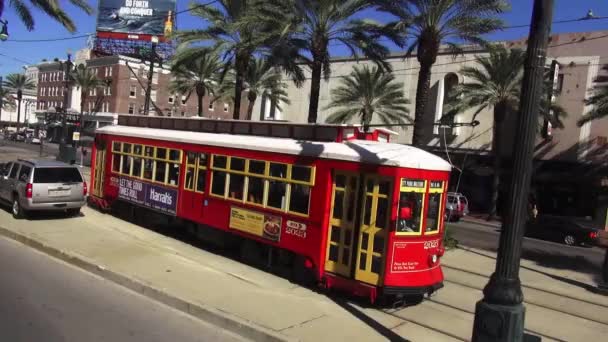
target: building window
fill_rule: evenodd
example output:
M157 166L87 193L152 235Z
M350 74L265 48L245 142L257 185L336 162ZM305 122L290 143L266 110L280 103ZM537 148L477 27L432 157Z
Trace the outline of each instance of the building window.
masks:
M102 112L107 112L105 113L109 112L109 102L104 102L102 106Z
M131 98L136 98L136 94L137 88L135 85L131 85L130 87L130 91L129 96Z
M93 102L88 102L88 111L91 112L93 111Z
M214 102L212 101L210 101L208 106L208 110L210 111L214 111Z
M135 104L133 103L129 103L128 108L128 114L134 114L134 110Z
M145 96L146 94L146 88L142 88L141 91L141 96Z
M104 94L105 96L109 96L113 95L111 93L111 88L110 86L106 86L105 88L104 86Z
M182 105L185 105L187 101L187 97L184 95L181 96L181 101Z
M229 105L226 103L224 103L224 109L223 107L224 111L224 112L228 112L229 108Z
M157 91L155 90L151 90L150 97L151 100L155 102L156 102L157 98Z
M41 88L40 92L41 96L45 96L45 92L46 94L45 89L46 91L45 87L41 87Z
M105 77L111 77L112 75L112 67L110 66L106 67L105 68Z
M175 95L170 95L168 99L168 103L171 104L175 103L174 102Z
M184 117L185 115L185 111L181 111L181 116Z

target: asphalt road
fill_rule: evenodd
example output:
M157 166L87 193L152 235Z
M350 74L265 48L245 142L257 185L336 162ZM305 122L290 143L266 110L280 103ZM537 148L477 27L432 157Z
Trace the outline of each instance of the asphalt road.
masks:
M39 152L41 146L37 144L33 144L22 142L18 142L7 140L0 138L0 143L4 145L9 146L16 147L35 152ZM49 143L45 142L43 145L43 153L50 155L54 155L58 154L59 150L59 145L54 143Z
M0 237L0 270L2 275L0 279L0 341L43 341L47 342L64 341L243 341L236 336L93 275L45 255L11 240Z
M561 269L569 269L592 274L600 274L604 256L604 251L596 247L573 247L560 243L525 237L523 243L523 247L522 258L531 260L545 266ZM461 221L458 223L452 223L449 227L453 237L459 241L459 245L481 249L496 252L498 248L499 229Z

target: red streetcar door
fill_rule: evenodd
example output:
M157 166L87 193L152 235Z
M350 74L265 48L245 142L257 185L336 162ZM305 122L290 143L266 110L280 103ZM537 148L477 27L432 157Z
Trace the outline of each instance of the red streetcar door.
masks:
M357 199L359 184L359 175L338 171L334 174L332 190L332 207L329 227L325 267L326 271L350 277L352 268L353 243L357 209Z
M92 195L97 196L95 197L103 198L104 183L105 173L105 168L106 148L97 147L96 152L94 170L94 175L92 187L91 191Z
M356 257L356 264L355 279L374 285L380 285L382 277L387 236L387 232L389 225L392 183L390 179L373 175L367 175L365 178L365 184L364 195L362 199L362 212Z

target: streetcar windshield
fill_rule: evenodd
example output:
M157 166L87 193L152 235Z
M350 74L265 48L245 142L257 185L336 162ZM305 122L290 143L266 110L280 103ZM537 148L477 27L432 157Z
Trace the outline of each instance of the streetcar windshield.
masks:
M411 214L409 218L404 217L398 219L397 232L402 233L420 233L424 194L419 192L401 192L399 201L400 213L402 208L408 208Z

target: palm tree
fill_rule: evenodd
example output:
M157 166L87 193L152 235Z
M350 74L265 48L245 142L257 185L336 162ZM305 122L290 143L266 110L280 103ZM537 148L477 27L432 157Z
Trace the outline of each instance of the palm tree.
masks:
M518 49L507 50L502 46L494 46L489 48L489 55L485 57L476 57L477 66L471 67L463 67L460 72L469 82L457 86L449 100L450 110L447 115L454 115L458 112L471 108L476 108L474 116L486 109L493 109L493 127L492 150L494 158L493 163L494 174L493 175L491 204L489 210L489 220L497 216L497 206L500 183L502 143L503 124L508 115L517 115L519 110L525 52ZM564 127L559 118L565 116L565 111L557 104L549 104L548 95L541 102L540 119L549 120L555 127ZM548 87L549 83L545 83L544 90Z
M608 87L604 86L596 89L595 94L591 97L585 100L585 105L594 105L593 109L578 120L577 124L579 127L588 122L606 117L608 117Z
M376 0L380 10L387 12L397 17L400 22L399 27L403 29L412 41L406 55L410 55L415 50L420 66L416 95L415 122L412 144L416 146L422 146L429 140L425 131L429 125L429 117L426 113L430 88L430 82L433 65L436 61L441 44L448 45L453 54L461 53L461 49L454 41L483 45L487 44L482 36L497 30L503 26L503 22L496 16L510 8L505 0Z
M31 5L26 4L24 0L9 0L9 6L13 8L19 18L30 32L35 28L35 21L32 15L30 5L41 11L43 12L52 19L58 22L70 32L72 33L76 31L76 27L72 20L64 11L60 2L56 0L30 0ZM93 10L88 4L87 1L81 0L69 0L70 3L82 10L88 15L92 14ZM2 16L4 8L4 0L0 0L0 17Z
M261 47L270 45L275 36L258 22L244 20L254 8L255 3L264 0L217 0L218 7L193 3L189 6L191 15L201 18L209 24L204 28L176 32L175 38L179 40L182 47L201 42L207 43L212 42L215 50L220 51L225 62L224 73L232 66L235 72L234 103L233 119L240 119L241 99L245 74L250 63L250 59Z
M203 99L205 95L213 92L214 87L218 86L221 76L222 63L216 52L207 48L192 48L177 52L173 62L172 71L175 77L169 88L174 92L185 95L189 98L194 92L197 96L198 114L199 118L203 116Z
M83 130L84 129L83 124L84 123L83 119L85 104L91 91L103 85L103 81L97 77L96 73L95 73L90 69L87 68L81 64L73 70L70 76L72 81L77 88L80 88L81 92L80 105L80 129Z
M24 90L33 90L36 86L33 80L24 74L14 73L8 75L5 80L3 86L11 89L17 93L17 131L20 127L20 116L21 104Z
M350 75L341 79L341 85L331 91L332 101L326 108L338 108L335 112L328 117L327 122L332 123L343 123L351 121L354 117L358 117L366 132L367 132L374 115L377 115L382 122L387 125L396 124L404 124L412 121L409 115L408 101L403 94L404 84L395 82L395 76L390 72L386 72L377 66L371 68L366 65L362 67L355 66Z
M383 25L370 19L362 20L353 17L372 6L371 2L367 0L266 0L261 5L261 9L256 11L257 17L253 21L262 22L271 27L283 27L282 32L289 31L289 38L282 41L278 41L273 50L274 54L279 53L279 62L288 62L283 65L298 81L302 80L303 74L300 69L300 65L292 62L303 62L311 72L311 81L308 123L317 123L321 78L328 80L331 74L331 62L329 48L331 44L343 44L355 58L362 53L384 68L390 71L390 65L383 60L390 52L387 47L380 43L380 38L388 38L399 46L403 46L403 40L391 24Z

